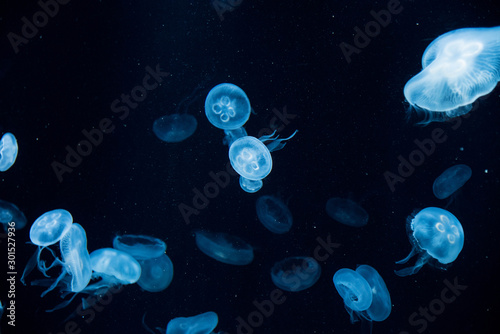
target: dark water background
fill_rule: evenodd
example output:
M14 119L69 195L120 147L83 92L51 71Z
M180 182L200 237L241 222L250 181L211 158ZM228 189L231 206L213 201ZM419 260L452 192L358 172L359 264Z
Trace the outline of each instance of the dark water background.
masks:
M257 309L252 302L266 300L275 288L268 273L275 262L287 256L312 255L320 238L341 244L321 265L323 274L312 288L296 293L285 293L286 301L275 309L253 333L359 333L360 323L352 325L331 279L339 268L368 264L379 270L391 294L393 308L389 319L375 324L372 333L498 333L499 305L499 147L500 105L499 88L477 103L469 118L454 130L453 123L432 123L426 127L415 126L416 118L406 119L403 86L420 68L421 55L432 39L455 28L500 26L500 7L496 1L401 1L402 10L347 64L338 44L353 43L354 29L373 20L369 11L387 9L387 1L244 1L221 18L210 1L69 1L42 29L15 53L6 36L10 31L20 35L23 15L30 19L41 7L34 1L5 1L0 3L0 132L14 132L19 144L19 155L13 168L0 175L0 198L15 203L26 215L30 224L16 234L18 278L35 247L29 244L29 225L43 212L65 207L87 231L89 251L111 246L115 234L148 234L165 240L176 271L170 288L158 293L143 292L137 285L127 286L90 319L75 316L76 333L145 333L140 320L147 311L146 323L164 328L170 319L214 310L219 316L218 332L237 333L237 317L246 318ZM213 127L204 116L204 99L210 88L225 81L239 85L247 94L254 110L245 128L254 136L269 125L277 109L295 116L280 131L286 137L296 129L300 132L280 151L273 153L274 167L259 193L248 194L240 190L237 177L186 224L179 211L178 204L192 205L193 188L202 189L211 179L208 173L223 171L228 161L227 146L222 145L222 131ZM414 209L448 204L432 194L432 181L449 166L459 163L469 164L474 174L448 207L461 221L466 234L463 252L446 272L426 266L417 274L403 279L394 275L395 261L405 257L411 249L405 230L406 218ZM2 321L2 333L64 333L65 319L78 308L78 298L63 310L45 313L61 301L56 290L40 299L43 288L16 284L16 330ZM196 248L192 232L198 228L231 233L242 237L255 247L255 260L248 266L234 267L211 260ZM154 119L175 111L177 104L199 85L204 86L187 111L198 119L198 129L192 137L178 144L164 144L151 132ZM111 119L115 128L76 168L59 182L50 164L64 161L67 145L75 149L85 130L93 129L105 118ZM272 235L256 218L255 201L259 195L280 193L294 215L294 228L285 235ZM397 172L399 154L406 159L417 148L413 141L428 139L435 128L441 128L447 137L393 193L384 179L385 171ZM122 120L109 108L112 102L142 82L146 66L157 67L171 74ZM359 229L341 225L328 217L323 207L329 197L348 197L360 203L370 214L368 226ZM446 279L468 287L424 328L410 324L409 315L439 299ZM7 302L5 282L2 278L0 301ZM6 254L6 243L2 238L2 254ZM42 278L37 272L30 279Z

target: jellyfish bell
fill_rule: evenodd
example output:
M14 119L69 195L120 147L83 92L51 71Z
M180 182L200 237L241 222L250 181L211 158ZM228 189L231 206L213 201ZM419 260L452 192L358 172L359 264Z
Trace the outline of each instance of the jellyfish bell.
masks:
M263 184L262 180L251 180L246 178L242 176L240 176L239 181L240 186L245 192L250 193L254 193L258 191L262 188Z
M177 114L166 115L159 118L154 121L153 126L153 131L156 136L161 140L168 143L177 143L183 141L191 136L196 131L197 125L197 121L195 117L189 114Z
M414 266L395 271L398 276L406 276L411 275L419 271L424 264L429 263L439 268L444 269L457 258L463 247L464 241L464 232L461 223L453 214L446 210L434 207L428 207L409 217L407 221L407 228L409 239L413 246L412 250L406 258L395 263L400 264L406 263L412 256L418 254L419 258Z
M163 241L157 238L149 236L143 235L136 235L127 234L116 236L113 241L113 248L120 250L127 253L131 255L138 260L142 260L159 257L166 252L167 246Z
M189 317L180 317L170 320L167 326L166 334L211 334L217 325L218 323L218 315L214 312L207 312L195 316Z
M442 35L433 41L426 49L422 58L422 71L408 81L404 88L405 98L416 111L425 113L425 119L422 123L426 124L435 121L442 121L466 114L472 109L472 104L476 99L489 93L494 89L500 79L500 26L491 28L467 28L455 30Z
M22 228L27 224L27 220L23 212L14 204L6 201L0 200L0 223L2 223L6 232L10 223L15 222L14 226L16 230Z
M207 117L211 124L220 129L227 130L234 130L240 128L246 123L249 118L251 110L249 99L243 90L239 87L230 83L223 83L212 88L207 96L205 103L205 112Z
M226 233L216 233L198 230L199 231L195 231L195 241L198 248L206 255L220 262L233 265L246 265L252 262L254 257L253 247L240 238Z
M12 133L5 133L0 140L0 172L4 172L11 168L15 162L18 154L18 146L17 141L15 137Z
M157 292L161 291L165 289L169 286L172 281L174 272L173 264L171 260L165 253L160 256L155 258L139 260L138 261L141 267L141 275L137 283L141 288L147 291L152 292Z

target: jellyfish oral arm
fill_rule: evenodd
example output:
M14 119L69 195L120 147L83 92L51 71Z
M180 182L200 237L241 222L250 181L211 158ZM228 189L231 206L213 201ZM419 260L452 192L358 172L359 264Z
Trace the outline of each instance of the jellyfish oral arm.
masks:
M408 276L417 273L421 268L431 257L428 253L425 253L419 258L414 266L395 271L395 274L401 277ZM408 258L407 258L405 262L410 258L408 256ZM396 263L401 262L400 260Z

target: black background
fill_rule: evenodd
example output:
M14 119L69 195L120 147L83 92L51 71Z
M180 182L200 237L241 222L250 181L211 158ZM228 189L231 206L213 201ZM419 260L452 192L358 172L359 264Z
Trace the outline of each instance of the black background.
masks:
M446 279L468 286L465 291L426 327L425 333L498 333L498 299L499 236L499 87L480 102L455 131L450 123L432 123L425 127L415 126L418 117L407 118L403 87L421 68L420 59L427 45L441 34L463 27L488 27L500 25L500 10L496 1L402 1L403 10L347 64L339 47L340 42L353 43L354 29L373 20L369 11L387 9L387 1L244 1L221 19L210 1L69 1L16 55L7 38L9 32L20 34L23 15L30 19L41 7L34 1L5 1L0 4L0 131L15 133L20 148L15 166L0 175L0 198L16 204L28 217L28 226L16 233L18 279L35 246L28 244L30 224L44 212L58 208L68 209L87 232L89 251L111 246L115 234L147 234L166 240L175 271L172 285L160 293L143 292L137 285L127 286L89 323L78 317L74 318L81 333L146 333L140 321L145 312L148 326L165 328L170 319L214 310L220 316L217 331L236 333L237 316L245 318L256 309L252 302L266 300L275 288L269 274L273 263L287 256L312 255L320 237L342 245L321 265L322 275L316 285L302 292L285 293L286 298L254 333L359 333L360 323L352 325L331 279L337 269L369 263L382 275L391 294L393 308L388 320L373 325L373 333L416 333L420 327L410 325L408 317L440 296ZM273 153L274 168L257 194L247 194L239 188L237 177L186 225L178 209L180 202L190 206L194 188L202 189L211 180L208 173L224 170L228 160L222 132L211 125L204 115L204 99L210 88L222 82L232 82L246 91L254 111L245 127L251 136L268 127L275 108L297 116L280 131L283 137L300 130L283 150ZM447 201L434 198L431 184L442 171L458 162L471 166L473 175L447 208L462 221L466 240L461 254L446 272L425 265L418 274L400 279L392 271L402 268L393 263L411 252L405 229L406 218L417 208L447 205ZM61 302L57 290L41 299L42 287L16 285L16 330L2 322L4 333L63 333L65 321L79 306L79 295L67 308L51 313L44 312ZM193 230L200 228L231 233L243 238L255 247L255 260L248 266L236 267L216 262L199 251L194 243ZM198 129L192 137L178 144L163 143L151 132L154 119L175 112L179 102L201 84L203 88L186 111L198 119ZM111 118L116 128L60 183L50 165L55 161L64 162L67 145L74 148L83 139L82 130L96 128L102 118ZM433 129L442 128L448 138L392 193L384 179L385 171L397 172L399 154L407 158L416 147L413 141L429 138ZM262 194L279 194L287 201L295 221L290 233L274 235L256 220L255 201ZM145 67L158 65L171 75L122 121L110 109L111 102L143 82ZM371 214L367 227L351 228L328 218L324 208L329 197L348 197L358 202ZM4 278L0 300L7 302ZM42 278L41 273L33 272L28 280ZM2 254L6 254L6 239L2 239Z

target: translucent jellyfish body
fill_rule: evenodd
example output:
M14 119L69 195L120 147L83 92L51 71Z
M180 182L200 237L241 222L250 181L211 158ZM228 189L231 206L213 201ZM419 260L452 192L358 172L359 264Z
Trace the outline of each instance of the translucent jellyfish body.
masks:
M472 169L468 166L463 164L459 164L451 167L445 170L441 175L437 177L433 184L433 192L435 196L439 199L444 199L448 197L463 186L470 178L472 174Z
M252 262L254 257L253 247L238 237L224 233L214 233L206 231L195 231L195 238L196 244L201 251L208 256L220 262L233 265L246 265Z
M243 90L239 87L233 84L228 83L224 83L216 86L211 90L207 96L205 103L205 112L207 117L211 124L218 128L225 130L234 130L243 126L249 118L251 110L249 99Z
M335 273L333 280L335 287L345 303L345 307L349 314L351 322L353 323L359 320L376 321L383 321L388 317L391 311L391 301L389 292L384 281L377 271L373 267L366 265L361 265L354 271L347 268L342 268Z
M48 246L56 243L68 232L73 222L73 218L69 212L63 209L57 209L45 213L36 219L30 230L30 239L35 245L42 246Z
M463 247L464 241L464 232L461 224L455 216L448 211L440 208L433 207L429 207L422 210L415 215L410 215L407 220L407 228L409 239L413 246L412 250L408 256L404 259L395 263L400 264L405 263L413 256L418 254L419 258L414 266L396 271L394 272L399 276L406 276L411 275L419 271L422 266L429 261L436 266L440 268L445 269L444 265L452 263L458 256Z
M271 277L274 284L281 289L284 290L293 292L305 290L315 284L321 275L321 268L315 259L310 257L288 257L281 261L275 263L271 270Z
M6 201L0 200L0 223L4 224L4 228L7 232L8 223L15 222L15 229L19 229L23 228L26 224L27 220L23 212L14 204Z
M217 325L218 323L218 317L216 313L212 312L207 312L195 316L189 317L180 317L170 320L167 326L166 334L211 334Z
M286 205L280 198L273 196L265 195L258 198L256 202L256 207L257 215L261 223L269 230L274 233L281 234L288 232L291 228L293 223L293 219L292 215L290 211Z
M113 248L123 251L131 255L138 260L154 258L158 257L164 254L167 248L166 244L161 240L157 238L152 237L143 235L129 235L125 234L127 235L116 236L113 241Z
M350 226L357 227L361 227L366 225L368 221L369 217L368 213L357 203L348 199L340 198L331 198L327 201L326 208L327 214L332 218L341 223Z
M177 114L167 115L159 118L154 121L153 126L153 131L159 139L169 143L173 143L180 142L190 137L195 131L197 127L197 121L195 117L189 114Z
M404 94L406 99L416 110L428 113L426 122L443 120L465 114L471 110L472 104L478 97L488 94L493 90L500 78L500 26L491 28L468 28L455 30L442 35L433 41L426 49L422 58L422 71L407 82L404 88Z
M7 171L14 164L17 157L18 151L18 146L17 141L15 137L12 133L5 133L0 140L0 171L3 172Z

